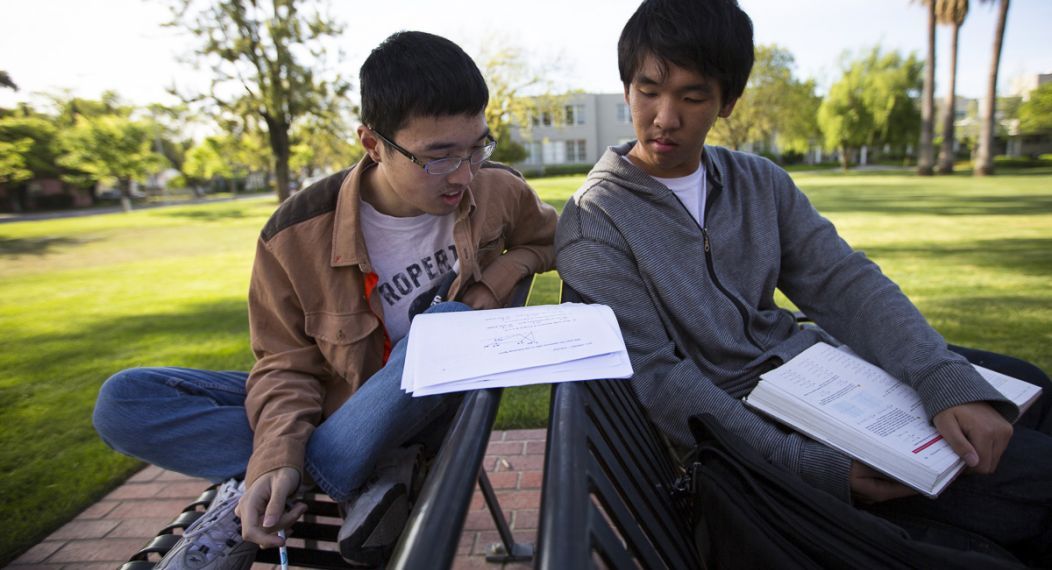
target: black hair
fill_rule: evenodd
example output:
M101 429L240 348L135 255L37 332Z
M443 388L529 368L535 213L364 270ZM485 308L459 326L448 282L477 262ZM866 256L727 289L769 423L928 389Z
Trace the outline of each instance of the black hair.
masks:
M698 73L719 83L723 102L738 98L744 91L754 60L753 30L750 18L740 8L736 0L645 0L630 18L622 31L618 44L618 63L621 80L627 89L646 57L655 56L665 73L669 63Z
M360 69L361 119L365 125L390 138L410 119L419 116L432 117L482 113L487 106L489 95L485 80L475 63L458 45L440 36L416 31L402 31L391 35L372 51Z

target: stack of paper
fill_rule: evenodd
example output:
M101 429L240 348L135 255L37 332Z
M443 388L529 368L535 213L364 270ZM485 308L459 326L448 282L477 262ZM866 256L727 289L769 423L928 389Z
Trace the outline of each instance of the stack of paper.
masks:
M402 390L421 396L485 388L517 386L532 384L610 378L629 378L633 373L621 333L612 310L606 305L565 304L451 313L421 314L414 318L408 337L407 355L402 378Z

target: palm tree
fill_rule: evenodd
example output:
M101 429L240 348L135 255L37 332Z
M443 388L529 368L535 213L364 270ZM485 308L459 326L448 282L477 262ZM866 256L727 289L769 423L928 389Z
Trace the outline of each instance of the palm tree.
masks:
M0 70L0 87L5 87L17 91L18 87L10 77L7 71Z
M996 87L1001 51L1003 43L1007 13L1009 8L1009 0L999 0L999 12L993 47L993 56L988 81L986 98L983 102L978 150L974 172L976 176L992 175L994 171L993 158L993 141L995 129ZM984 3L993 2L997 0L980 0Z
M918 153L917 174L925 176L933 175L934 154L934 111L935 67L936 15L935 0L921 0L928 10L928 47L923 88L921 112L922 122Z
M948 174L953 172L954 164L954 130L956 87L956 77L959 30L968 12L969 6L969 0L936 0L936 7L937 17L939 21L952 27L951 40L951 54L949 88L942 116L942 130L943 138L938 161L938 172L942 174Z

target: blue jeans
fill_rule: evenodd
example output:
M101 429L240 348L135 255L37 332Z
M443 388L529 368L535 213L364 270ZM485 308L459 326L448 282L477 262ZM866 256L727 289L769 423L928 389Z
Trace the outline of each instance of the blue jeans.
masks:
M1052 384L1042 371L1029 363L1003 355L958 347L950 347L975 363L1043 387L1042 396L1015 425L1015 430L995 472L989 475L965 474L958 478L935 500L917 496L880 503L866 509L901 526L917 539L955 548L1003 555L1005 550L1026 564L1041 567L1052 567L1052 412Z
M93 415L94 426L105 443L115 450L169 470L216 481L243 476L254 445L244 405L247 373L232 371L210 371L181 368L138 368L121 371L103 383ZM460 400L459 395L440 395L414 398L400 389L407 339L403 339L394 346L387 364L370 378L336 412L324 419L311 435L306 448L305 469L318 486L337 501L347 500L370 475L383 452L408 442L420 442L433 449L439 445ZM461 303L447 302L432 307L426 312L449 312L471 310Z

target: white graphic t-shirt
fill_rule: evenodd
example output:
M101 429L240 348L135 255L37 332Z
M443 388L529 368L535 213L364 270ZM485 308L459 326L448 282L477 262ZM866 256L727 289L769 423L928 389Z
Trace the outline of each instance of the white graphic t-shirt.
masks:
M443 275L453 271L458 259L453 240L454 213L438 216L427 214L411 217L395 217L386 215L378 211L365 201L361 201L360 216L362 230L372 266L379 279L373 294L380 296L386 329L392 344L397 342L408 333L411 313L421 312L430 305Z

